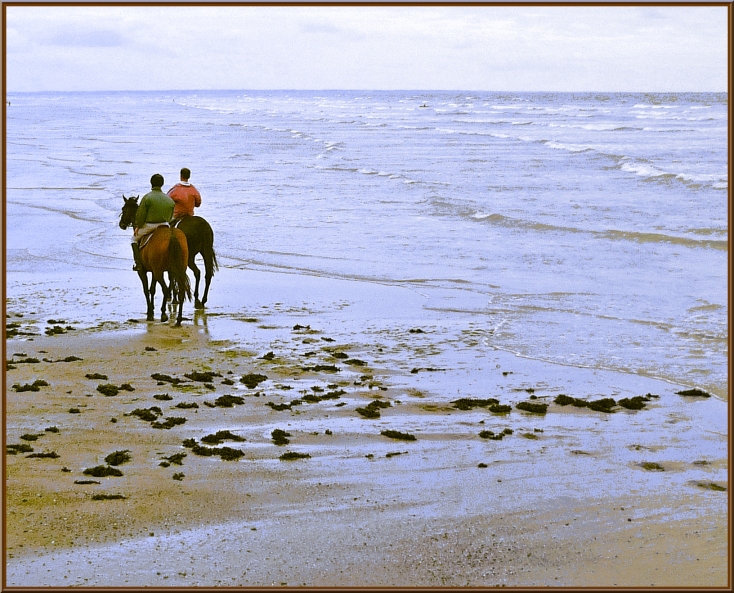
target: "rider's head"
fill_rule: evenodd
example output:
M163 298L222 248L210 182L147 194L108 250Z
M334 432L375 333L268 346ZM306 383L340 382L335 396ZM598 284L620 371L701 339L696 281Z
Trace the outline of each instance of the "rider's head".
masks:
M163 176L157 173L152 176L150 180L152 189L153 188L160 188L164 185L164 180Z
M191 171L187 168L182 168L180 172L180 179L183 181L188 181L190 177Z

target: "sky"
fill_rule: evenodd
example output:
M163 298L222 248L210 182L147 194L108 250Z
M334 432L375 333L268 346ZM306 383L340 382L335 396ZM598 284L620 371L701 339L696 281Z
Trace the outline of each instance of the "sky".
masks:
M513 6L316 7L252 6L6 6L7 91L181 90L208 89L265 90L286 89L421 90L666 92L727 91L727 7L696 6Z

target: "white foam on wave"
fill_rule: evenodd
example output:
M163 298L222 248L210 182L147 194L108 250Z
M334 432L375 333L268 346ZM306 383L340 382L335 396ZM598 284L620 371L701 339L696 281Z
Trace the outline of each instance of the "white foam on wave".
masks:
M594 148L590 146L570 144L561 143L553 141L546 141L545 145L551 148L561 150L565 150L573 153L577 153L594 150Z
M652 166L640 163L630 163L626 162L621 165L621 170L645 177L656 177L670 174Z

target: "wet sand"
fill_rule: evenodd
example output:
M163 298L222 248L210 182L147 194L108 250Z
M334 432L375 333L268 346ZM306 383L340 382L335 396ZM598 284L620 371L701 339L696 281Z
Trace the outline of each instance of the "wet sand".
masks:
M477 356L478 332L469 326L447 333L436 323L402 317L399 311L370 319L368 311L385 305L376 292L362 308L321 287L328 305L299 306L297 283L284 279L277 306L266 292L236 311L224 304L206 313L191 313L182 328L139 320L84 323L7 311L18 332L75 327L57 335L19 335L7 341L6 444L26 444L34 450L6 455L7 539L6 586L197 586L239 585L338 586L526 586L726 586L728 577L727 402L714 398L686 398L674 393L681 388L646 377L559 366L520 358L489 346ZM589 400L656 394L642 410L607 413L553 403L560 393ZM117 451L126 451L131 459L116 466L123 476L95 477L83 474ZM461 411L452 402L460 398L496 398L512 412L496 415L483 406ZM196 454L203 446L238 449L245 454L234 460ZM547 414L529 414L514 407L520 402L548 403ZM201 439L220 431L246 439L207 443ZM50 384L35 391L13 391L13 387L40 380ZM368 418L357 412L377 400L379 418ZM277 428L290 434L288 444L276 445L271 435ZM240 380L252 373L268 377L252 388ZM513 430L499 441L480 437L482 431L499 432ZM390 430L415 436L415 440L394 439L380 433ZM109 384L125 389L105 396L96 387ZM130 413L156 407L152 421ZM186 420L169 428L153 426L173 417ZM287 461L279 459L286 451L310 456ZM223 408L224 394L242 398ZM153 379L154 372L181 382ZM93 500L94 494L123 497ZM38 452L59 456L28 458Z

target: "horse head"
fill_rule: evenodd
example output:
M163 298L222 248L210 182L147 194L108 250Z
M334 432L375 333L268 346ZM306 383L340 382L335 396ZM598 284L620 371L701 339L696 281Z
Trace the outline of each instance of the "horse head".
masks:
M121 212L119 225L121 229L125 230L134 224L135 218L137 212L139 196L127 198L123 195L124 204Z

